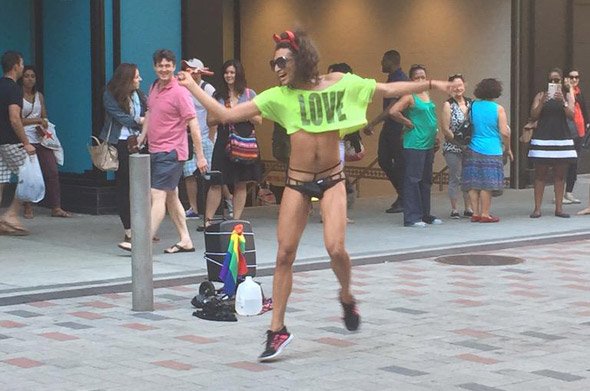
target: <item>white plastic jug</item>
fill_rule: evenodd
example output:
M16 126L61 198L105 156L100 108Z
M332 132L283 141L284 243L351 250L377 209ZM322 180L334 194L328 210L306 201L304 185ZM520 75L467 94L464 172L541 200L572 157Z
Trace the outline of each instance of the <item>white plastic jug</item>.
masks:
M249 316L258 315L262 309L262 304L263 300L262 293L262 289L260 285L253 281L252 276L247 276L244 282L239 285L236 293L235 306L236 313L243 316Z

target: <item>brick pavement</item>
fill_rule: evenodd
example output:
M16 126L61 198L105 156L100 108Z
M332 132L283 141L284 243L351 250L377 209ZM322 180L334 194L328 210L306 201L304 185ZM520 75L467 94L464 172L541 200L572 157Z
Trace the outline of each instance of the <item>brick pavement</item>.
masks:
M440 390L502 391L590 390L590 264L588 260L590 241L580 241L496 251L492 254L523 257L527 262L511 266L473 267L443 265L428 259L354 267L354 290L359 300L363 321L360 332L348 333L341 324L335 277L330 270L297 273L292 297L287 314L287 325L295 337L280 360L269 364L258 364L254 358L262 351L263 334L271 315L240 319L237 323L209 322L192 317L189 301L197 287L182 286L155 290L157 309L154 313L130 312L131 296L128 292L0 307L0 391L25 391L219 390L364 390L385 389L409 391ZM259 278L266 290L270 289L271 277Z

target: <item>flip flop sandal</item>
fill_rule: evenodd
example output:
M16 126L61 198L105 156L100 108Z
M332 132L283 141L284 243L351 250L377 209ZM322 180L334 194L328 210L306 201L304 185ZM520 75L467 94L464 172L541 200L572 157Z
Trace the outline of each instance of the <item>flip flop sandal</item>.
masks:
M177 244L175 244L172 246L164 250L164 253L169 254L184 253L188 253L195 252L195 248L194 247L190 248L185 248Z
M5 229L4 226L0 226L0 236L27 236L17 231Z
M5 221L0 221L0 226L6 233L7 231L6 235L13 236L26 236L30 235L30 231L26 229L23 227L19 227Z
M74 215L64 210L59 210L61 211L53 212L51 213L51 217L68 218L74 217L72 216Z

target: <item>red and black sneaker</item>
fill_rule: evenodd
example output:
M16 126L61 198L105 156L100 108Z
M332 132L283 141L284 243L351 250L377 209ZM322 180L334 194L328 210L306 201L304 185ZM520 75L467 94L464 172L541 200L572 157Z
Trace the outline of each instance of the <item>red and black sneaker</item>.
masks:
M345 325L346 329L350 331L355 331L359 328L360 322L360 315L355 301L349 304L345 303L341 300L341 304L343 308L344 314L343 318Z
M266 347L263 353L258 357L258 361L262 362L272 360L281 354L284 348L290 343L294 336L288 332L285 326L281 330L274 332L268 329L266 333L267 335Z

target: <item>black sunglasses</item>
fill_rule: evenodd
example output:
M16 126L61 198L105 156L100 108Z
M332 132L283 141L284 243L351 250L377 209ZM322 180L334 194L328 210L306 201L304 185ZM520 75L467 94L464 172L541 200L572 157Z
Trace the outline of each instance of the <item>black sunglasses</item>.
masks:
M448 77L448 81L450 82L456 80L454 79L459 79L463 80L464 78L462 74L460 73L455 73L457 74L449 75Z
M550 82L555 83L561 83L561 78L554 78L550 79Z
M570 75L569 74L569 78L572 79L578 79L581 77L578 75L574 75L576 76Z
M270 66L272 71L276 70L275 69L275 66L278 66L279 69L284 69L286 66L288 61L292 60L291 59L284 56L282 56L275 59L269 61Z

